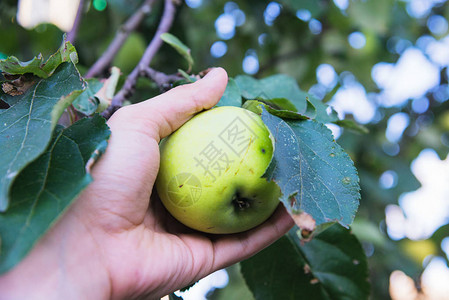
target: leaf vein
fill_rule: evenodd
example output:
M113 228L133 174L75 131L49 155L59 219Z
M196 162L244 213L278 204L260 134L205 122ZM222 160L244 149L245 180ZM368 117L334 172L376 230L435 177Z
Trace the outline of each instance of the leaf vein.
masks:
M27 114L22 116L12 123L7 127L0 131L0 133L2 133L16 124L23 119L29 115Z
M315 178L317 178L323 185L332 195L336 202L338 207L339 213L340 216L343 217L342 213L341 206L340 202L339 202L337 197L331 189L331 188L327 186L325 182L322 178L310 165L307 161L307 160L304 159L304 163L307 164L311 171L315 174L316 174ZM309 193L310 195L310 192Z
M41 196L45 189L47 183L48 175L51 163L51 154L53 151L59 139L62 135L62 132L60 132L54 142L52 146L49 150L50 156L48 163L46 167L45 174L43 178L42 186L41 188L36 195L34 200L31 206L30 207L29 213L23 225L19 231L19 233L11 248L14 249L19 240L19 238L22 234L27 228L31 228L29 226L32 216L34 215L33 212Z
M29 129L29 125L31 118L31 114L34 104L34 102L36 91L38 87L42 81L39 81L36 85L33 91L33 95L31 100L30 107L28 114L26 115L28 118L26 126L26 130L20 147L17 152L15 156L11 161L8 167L7 173L8 175L11 171L11 168L21 153L24 148L24 145L28 135Z

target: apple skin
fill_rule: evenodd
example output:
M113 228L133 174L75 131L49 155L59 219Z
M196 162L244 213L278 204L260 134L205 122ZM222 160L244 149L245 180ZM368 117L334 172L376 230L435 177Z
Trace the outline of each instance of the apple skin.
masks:
M160 168L156 182L157 191L165 207L178 221L191 228L208 233L227 234L245 231L262 223L271 216L279 203L280 190L276 184L261 177L271 161L273 150L273 145L268 131L260 117L256 114L243 108L223 106L215 108L199 113L160 143Z

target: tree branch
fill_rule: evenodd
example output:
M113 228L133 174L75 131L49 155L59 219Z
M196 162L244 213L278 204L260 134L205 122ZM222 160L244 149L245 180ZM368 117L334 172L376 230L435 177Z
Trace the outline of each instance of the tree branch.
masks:
M161 20L154 37L147 48L139 64L140 66L145 67L149 67L151 61L163 43L162 39L160 37L161 34L168 32L172 25L176 11L175 7L174 0L165 0L164 11Z
M151 62L151 61L161 46L163 42L159 35L168 32L173 22L176 11L173 0L165 0L164 11L160 22L156 32L152 40L146 49L139 63L129 75L126 80L121 90L116 94L112 100L111 105L103 114L103 116L108 117L116 110L121 107L126 98L133 94L136 82L142 73L148 75L147 71Z
M183 79L184 78L176 74L169 74L169 75L159 71L153 69L149 67L146 68L142 70L141 71L141 76L145 76L149 78L157 84L161 90L161 91L165 91L169 89L170 88L170 84L176 81Z
M101 56L88 71L85 76L87 78L93 77L98 75L102 73L110 64L130 34L132 32L138 27L143 20L145 16L149 14L151 10L151 6L155 0L146 0L139 8L120 28L117 32L113 40L109 45L105 52Z
M77 12L76 19L75 17L74 23L71 30L67 33L67 39L70 43L74 44L78 31L84 8L84 0L80 0L79 5Z

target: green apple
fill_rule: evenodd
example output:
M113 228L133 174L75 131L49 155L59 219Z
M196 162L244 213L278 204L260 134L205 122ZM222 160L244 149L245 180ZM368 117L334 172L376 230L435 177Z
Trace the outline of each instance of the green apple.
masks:
M160 168L156 184L157 191L166 209L179 221L189 227L203 232L224 234L244 231L259 225L271 216L279 203L280 192L278 186L262 177L272 158L273 146L269 133L260 117L256 114L243 108L231 107L218 107L198 114L167 138L161 142L160 149L161 155Z

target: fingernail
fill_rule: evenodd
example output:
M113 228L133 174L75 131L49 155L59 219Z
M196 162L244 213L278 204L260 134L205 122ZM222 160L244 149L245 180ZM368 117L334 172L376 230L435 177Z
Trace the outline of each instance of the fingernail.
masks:
M219 69L217 68L212 68L203 78L213 77L216 76L219 71Z

